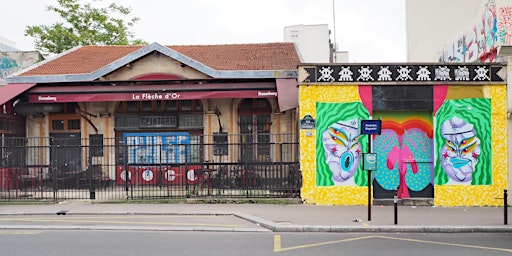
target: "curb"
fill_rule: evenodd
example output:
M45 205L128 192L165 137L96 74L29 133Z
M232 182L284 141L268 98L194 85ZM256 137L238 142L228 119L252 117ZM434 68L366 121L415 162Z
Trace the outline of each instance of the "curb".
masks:
M96 226L74 225L69 226L61 225L0 225L0 230L12 229L33 230L120 230L155 231L203 231L226 232L311 232L354 233L366 233L370 232L377 233L512 233L512 226L505 225L501 226L488 225L478 226L445 226L431 225L433 226L389 225L361 226L355 225L285 225L266 220L252 215L241 212L203 212L155 213L127 211L121 211L117 212L98 212L94 213L82 212L66 212L70 215L165 215L188 216L233 216L255 224L260 228L235 228L203 227L199 226L191 227L166 227L144 226ZM23 212L14 212L12 213L0 213L0 216L15 215L55 215L57 212L41 212L37 213Z

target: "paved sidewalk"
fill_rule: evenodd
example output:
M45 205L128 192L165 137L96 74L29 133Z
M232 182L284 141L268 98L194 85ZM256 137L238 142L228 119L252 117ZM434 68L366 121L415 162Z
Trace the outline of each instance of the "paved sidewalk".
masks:
M294 204L287 205L271 204L127 204L121 203L115 204L92 203L88 201L70 201L57 204L39 205L0 205L0 215L54 215L60 211L65 211L69 214L97 214L101 215L116 214L142 214L191 215L232 215L257 224L262 227L275 232L512 232L512 225L504 225L504 207L429 207L399 206L397 213L398 224L394 225L394 206L371 206L371 221L368 221L368 206L325 206Z

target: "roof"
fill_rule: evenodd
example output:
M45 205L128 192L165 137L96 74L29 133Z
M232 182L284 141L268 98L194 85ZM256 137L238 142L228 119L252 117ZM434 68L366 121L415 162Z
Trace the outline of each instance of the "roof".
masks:
M233 71L296 70L301 61L294 44L292 43L263 43L259 44L191 45L169 46L162 46L158 44L154 44L147 46L82 46L61 54L53 59L36 66L29 70L20 73L16 76L22 77L29 76L49 76L56 75L89 74L101 69L128 56L136 54L137 58L142 57L152 49L163 52L170 49L170 58L175 53L199 66L203 65L214 70L225 71ZM125 61L134 61L135 57L129 58ZM141 52L138 56L136 52Z

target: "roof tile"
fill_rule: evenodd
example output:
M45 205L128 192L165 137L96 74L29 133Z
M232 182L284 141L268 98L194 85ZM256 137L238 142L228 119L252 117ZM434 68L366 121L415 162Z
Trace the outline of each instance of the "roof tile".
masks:
M217 70L295 70L300 63L300 59L293 43L263 43L259 44L236 44L214 45L188 45L166 46L205 65ZM91 73L145 46L83 46L68 53L25 72L19 75L23 76L60 75L63 74L86 74Z

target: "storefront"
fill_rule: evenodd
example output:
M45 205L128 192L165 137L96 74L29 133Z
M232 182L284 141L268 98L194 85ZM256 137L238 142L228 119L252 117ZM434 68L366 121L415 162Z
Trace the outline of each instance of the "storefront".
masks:
M305 202L319 204L358 205L367 204L368 184L371 188L371 200L381 200L392 199L395 192L402 200L431 199L434 205L447 206L470 206L499 205L503 203L499 198L508 187L507 172L507 104L505 75L507 70L502 64L459 64L455 65L430 63L421 65L411 64L395 64L301 65L299 71L300 161L303 178L302 197ZM365 135L361 133L361 120L381 120L380 134L376 135ZM362 168L363 153L376 153L376 168L371 173L371 183L369 184L367 171Z
M129 165L160 166L186 162L203 164L268 161L277 161L277 152L269 145L296 139L297 130L296 121L297 93L296 68L300 61L296 48L292 43L226 45L164 46L154 43L147 46L82 46L31 67L8 79L9 84L0 90L0 104L12 110L13 116L24 119L26 125L19 136L26 138L26 144L35 150L28 150L17 161L24 166L42 166L45 176L53 167L58 173L82 172L92 165L98 166L103 176L111 180L117 180L126 173ZM220 141L226 145L220 148L210 147ZM183 144L191 145L184 152L179 146ZM257 146L255 142L268 142L264 144ZM12 149L3 146L4 152ZM121 150L119 144L128 147Z

